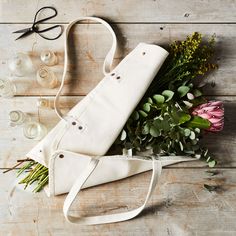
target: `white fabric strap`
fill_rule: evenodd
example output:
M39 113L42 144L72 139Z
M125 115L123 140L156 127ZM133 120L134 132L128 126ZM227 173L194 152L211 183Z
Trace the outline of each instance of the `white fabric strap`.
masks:
M103 66L103 72L105 76L110 73L117 45L117 39L115 34L111 26L105 21L99 18L95 17L81 17L77 19L69 23L69 24L66 29L65 34L64 49L65 47L64 62L64 67L61 84L59 89L56 95L54 102L55 111L59 118L64 120L66 121L61 112L59 106L59 98L63 88L67 71L68 63L68 38L70 30L74 24L75 24L80 21L89 20L95 21L100 23L107 28L110 33L111 33L113 42L111 48L105 58Z
M152 159L152 175L147 195L145 200L142 206L130 211L119 213L107 215L103 215L86 217L77 217L69 215L69 209L77 195L86 181L95 169L100 160L92 157L90 162L83 173L79 176L74 184L66 198L64 203L63 210L64 215L69 222L74 223L89 225L102 224L118 222L125 221L133 218L140 214L145 207L150 197L154 190L160 176L162 168L161 161L159 160Z

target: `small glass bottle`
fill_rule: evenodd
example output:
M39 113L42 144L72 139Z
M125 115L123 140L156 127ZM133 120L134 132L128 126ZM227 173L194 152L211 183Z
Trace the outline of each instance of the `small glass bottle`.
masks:
M22 124L30 121L30 117L25 113L19 110L14 110L9 113L10 126L13 127L17 126L22 125Z
M57 78L55 74L52 70L45 66L41 66L37 72L37 81L42 87L49 88L54 88L58 85L58 81Z
M35 121L31 121L26 123L23 128L23 133L26 138L36 140L41 140L47 133L47 128L41 123Z
M6 98L10 98L14 96L16 92L16 87L14 83L7 78L0 78L0 97Z
M56 65L58 63L58 59L54 52L47 50L46 50L42 52L40 56L41 60L45 65L50 66Z
M31 59L27 54L19 52L20 53L16 53L15 56L8 61L8 66L10 70L14 75L19 77L24 76L31 72L32 72L33 66L32 60Z
M43 98L39 98L37 102L37 107L44 109L52 109L52 105L49 99Z

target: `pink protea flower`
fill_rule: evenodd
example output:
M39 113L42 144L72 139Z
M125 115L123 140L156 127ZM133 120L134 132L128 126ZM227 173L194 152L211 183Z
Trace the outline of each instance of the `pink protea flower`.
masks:
M192 115L196 115L203 118L208 120L211 124L210 128L206 129L209 131L214 131L212 132L220 131L223 129L224 123L224 112L223 103L220 101L209 101L209 102L198 106L194 108L193 107Z

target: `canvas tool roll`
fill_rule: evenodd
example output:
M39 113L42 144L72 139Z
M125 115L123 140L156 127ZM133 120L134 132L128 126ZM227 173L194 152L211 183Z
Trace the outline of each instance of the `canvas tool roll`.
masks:
M104 156L120 133L127 120L141 99L163 63L168 55L167 51L157 45L141 43L132 51L113 69L111 68L117 45L117 41L116 36L110 25L102 19L94 17L81 17L71 22L67 27L65 33L65 55L63 75L61 85L55 98L55 110L61 121L49 132L47 136L36 145L26 156L48 167L49 169L49 185L45 188L48 195L51 196L69 192L64 205L64 214L68 221L76 223L91 224L97 224L115 222L126 220L134 217L141 212L154 189L161 171L162 165L170 164L187 159L180 157L170 158L166 162L154 159L148 159L137 157L130 157L121 155L113 156ZM112 37L112 45L105 59L103 66L103 71L104 77L92 91L67 114L63 115L59 108L59 99L64 85L68 63L68 38L71 27L76 23L84 20L90 20L98 22L107 28ZM69 209L72 203L80 189L124 178L152 169L153 173L147 196L144 203L140 208L127 212L105 216L83 217L74 217L69 215Z

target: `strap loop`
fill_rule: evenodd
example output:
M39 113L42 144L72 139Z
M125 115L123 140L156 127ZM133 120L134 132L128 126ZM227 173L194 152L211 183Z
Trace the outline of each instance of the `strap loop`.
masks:
M161 161L153 159L152 162L152 175L151 180L146 198L142 206L130 211L119 213L107 215L94 216L88 217L76 217L69 215L69 209L77 195L86 181L96 168L99 162L98 159L91 158L90 162L83 173L78 177L66 198L64 203L63 212L68 222L89 225L102 224L118 222L125 221L133 218L140 214L145 207L150 197L154 190L160 176L162 168Z
M64 84L67 71L68 61L68 49L67 40L70 30L74 24L80 21L86 20L90 20L95 21L100 23L108 29L112 36L112 46L105 58L103 66L103 72L105 76L110 73L117 45L117 41L116 36L111 26L105 21L99 18L95 17L81 17L77 19L71 22L70 22L65 31L65 42L64 49L65 47L64 63L64 67L61 84L55 98L54 103L55 111L59 118L66 121L66 120L60 110L59 105L59 100Z

